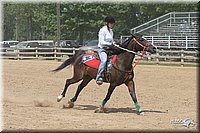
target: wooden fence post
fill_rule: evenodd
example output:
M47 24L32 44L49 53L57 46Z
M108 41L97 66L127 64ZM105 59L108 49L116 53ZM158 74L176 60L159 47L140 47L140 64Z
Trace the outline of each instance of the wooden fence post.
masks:
M20 52L18 48L17 50L17 60L19 60L20 56Z
M36 47L35 51L36 49L36 57L38 60L38 47Z
M151 61L151 57L150 54L147 54L147 61L150 62Z
M168 55L165 55L164 58L165 63L166 62L168 57ZM163 55L165 53L163 49L161 50L162 52Z
M57 52L56 54L57 50L57 49L58 48L54 47L54 59L56 60L57 59L56 57L57 55L56 56Z
M73 56L75 53L75 48L73 46Z
M184 64L184 50L181 50L180 54L181 52L181 66L185 65Z
M160 50L156 49L156 63L158 66L159 62L159 51Z

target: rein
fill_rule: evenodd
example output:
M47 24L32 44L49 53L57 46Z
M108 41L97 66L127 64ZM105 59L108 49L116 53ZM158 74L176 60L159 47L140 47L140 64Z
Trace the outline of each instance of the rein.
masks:
M142 45L138 40L137 42L137 40L131 33L132 37L136 43L142 47L143 47L142 54L141 55L136 53L136 52L129 50L119 46L120 45L114 45L117 47L121 49L130 53L135 54L139 56L141 56L141 57L132 67L133 70L139 62L143 57L145 52L145 49L148 48L146 47L150 45L150 43L147 44L147 46ZM131 71L132 71L132 70L131 69ZM129 71L128 70L128 72L129 72Z
M135 37L132 36L134 40L135 42L136 40L136 43L140 45L142 47L143 47L141 58L133 65L133 69L137 66L135 65L139 65L138 64L143 57L145 52L146 46L144 46L139 42L137 41Z
M120 45L113 45L117 47L118 47L118 48L128 52L133 54L137 54L138 55L136 52L129 50L119 46ZM141 56L140 54L139 56Z

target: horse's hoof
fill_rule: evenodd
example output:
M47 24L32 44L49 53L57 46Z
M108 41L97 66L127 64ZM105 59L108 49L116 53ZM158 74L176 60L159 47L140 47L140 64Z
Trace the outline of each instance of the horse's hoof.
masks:
M137 115L144 116L144 112L136 112Z
M107 109L103 108L104 107L100 107L96 109L95 109L94 113L108 113Z
M60 102L62 100L63 96L61 95L60 94L57 98L57 102Z
M74 106L74 102L68 101L68 108L73 108Z
M68 101L68 104L63 104L63 109L67 109L75 107L74 106L74 102Z

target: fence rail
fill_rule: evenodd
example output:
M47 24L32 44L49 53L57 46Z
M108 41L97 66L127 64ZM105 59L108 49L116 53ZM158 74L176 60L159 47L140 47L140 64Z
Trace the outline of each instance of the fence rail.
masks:
M1 58L6 59L61 59L66 56L70 56L74 55L76 50L79 50L76 48L60 48L56 47L52 48L39 48L35 47L37 48L20 48L16 49L12 48L0 48L1 52L0 51L1 57Z
M152 45L153 45L158 48L164 48L169 49L173 48L182 49L195 49L199 48L199 41L198 43L199 37L194 37L190 36L192 37L184 36L144 36L144 38L148 40L148 41L152 43ZM125 36L121 36L121 44L127 37L131 37L127 35Z
M32 48L20 49L2 48L0 53L1 55L1 59L15 59L19 60L24 59L46 59L59 60L66 59L66 56L70 56L74 55L76 50L80 50L77 48L60 48L54 47L56 48L49 48L51 49L43 48ZM198 56L199 58L199 52L196 50L191 51L181 50L171 50L157 49L157 50L156 54L152 54L146 53L141 61L154 62L157 64L164 62L176 62L182 65L185 63L198 63L199 61ZM140 57L136 55L135 61L139 59L140 59Z
M149 55L151 56L146 55L145 59L149 61L156 61L157 65L158 64L161 62L178 62L182 65L184 65L184 63L198 63L199 61L199 53L196 49L196 51L192 51L178 50L167 50L161 49L163 50L157 50L156 54L154 55Z

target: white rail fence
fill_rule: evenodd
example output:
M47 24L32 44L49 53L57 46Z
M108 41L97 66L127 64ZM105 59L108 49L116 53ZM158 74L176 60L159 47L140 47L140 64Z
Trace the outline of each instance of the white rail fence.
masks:
M36 48L16 49L14 50L10 48L1 48L1 59L14 59L18 60L27 59L45 59L58 60L62 60L68 58L65 56L70 56L74 55L77 50L80 50L77 48L59 48L55 47L55 48ZM158 48L156 54L152 54L146 53L143 58L142 61L153 62L157 64L164 62L176 62L182 65L184 65L184 63L198 63L199 61L198 56L199 58L199 52L196 50L191 51L181 50L160 50ZM139 59L141 58L138 56L136 56L135 61Z
M193 36L195 37L189 36L191 37L185 36L144 36L144 38L148 40L148 41L152 43L152 45L153 45L158 48L169 49L187 49L185 50L190 49L195 49L199 48L199 37ZM127 38L131 36L125 35L127 36L121 36L121 43Z

